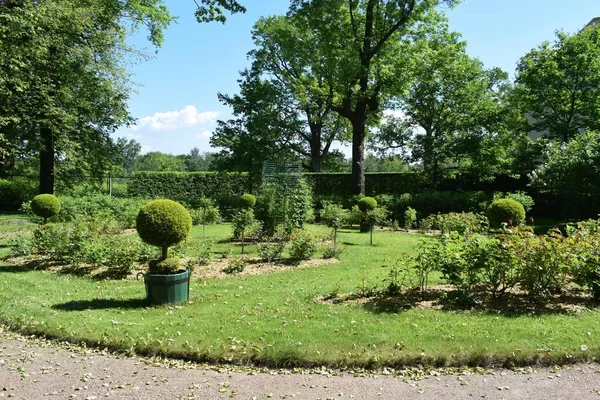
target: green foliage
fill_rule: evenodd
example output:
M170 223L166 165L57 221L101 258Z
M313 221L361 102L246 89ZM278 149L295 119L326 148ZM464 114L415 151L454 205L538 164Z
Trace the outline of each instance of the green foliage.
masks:
M311 258L313 254L317 251L318 246L315 237L310 233L304 230L297 229L292 232L289 243L289 255L291 259L296 261L307 260Z
M148 272L151 274L164 274L166 275L180 273L183 269L181 260L177 258L169 258L165 259L150 260L149 264Z
M119 231L114 223L101 219L82 218L68 223L42 225L36 228L30 238L21 238L11 254L15 256L40 256L47 260L67 265L73 271L88 274L98 269L103 277L122 278L128 275L138 263L148 261L155 252L151 247L145 245L135 237L118 235Z
M462 235L467 235L475 233L487 233L489 229L489 224L485 215L478 213L449 213L447 214L435 214L421 220L420 222L420 226L423 231L435 230L439 230L442 235L453 232L456 232Z
M286 241L281 238L274 239L276 240L265 241L258 243L257 248L261 261L266 262L273 262L278 261L281 257L286 246Z
M575 278L576 283L589 289L596 301L600 301L600 232L598 229L600 221L595 221L592 220L578 223L576 227L571 226L566 229L569 235L567 240L571 247L576 249L577 258L572 272Z
M255 236L259 228L259 226L256 222L254 215L254 212L250 209L241 209L234 213L233 220L232 219L233 235L234 238L249 237Z
M211 205L206 207L202 207L199 209L195 209L189 210L192 219L192 223L194 226L199 225L204 225L217 224L221 222L221 216L218 207Z
M239 197L239 206L244 209L249 209L253 208L256 203L256 198L254 195L246 193Z
M230 214L231 210L238 207L236 199L244 193L251 192L253 183L250 176L246 173L210 172L136 172L128 182L128 193L130 197L154 198L159 197L172 199L178 201L183 201L193 205L199 199L209 196L215 200L220 210L227 218Z
M566 199L566 208L570 216L595 217L598 213L598 209L600 189L600 131L589 131L577 135L566 144L556 142L548 144L543 153L543 162L531 174L531 184L537 189Z
M388 226L390 221L389 220L389 214L388 210L384 207L377 207L368 211L363 215L363 219L368 225L373 226Z
M82 218L91 219L99 219L112 221L122 228L127 229L135 228L135 222L140 208L148 201L144 199L126 198L118 198L105 195L93 195L78 198L61 196L59 198L61 205L61 212L48 220L52 222L72 222ZM22 210L32 216L34 215L30 207L28 202L23 204Z
M512 193L494 192L493 200L498 200L503 198L510 199L514 200L518 202L523 206L526 213L530 212L535 203L534 199L526 193L521 191L516 192Z
M510 226L518 226L525 222L525 210L522 204L512 199L499 199L492 202L486 211L486 212L491 228L500 228L504 222Z
M344 247L336 245L337 246L330 246L326 248L323 254L322 258L325 259L339 258L340 254L344 253Z
M415 227L417 222L417 214L416 210L411 207L407 207L406 211L404 213L404 227L407 229L411 229Z
M230 260L229 261L227 267L225 267L222 271L227 274L237 274L243 272L247 264L247 261L243 258L234 258Z
M20 209L21 205L25 202L27 202L36 195L36 191L37 189L32 181L22 178L13 178L9 180L0 179L0 211L16 211Z
M174 201L162 199L152 201L148 203L140 209L136 221L136 228L138 233L143 241L149 244L163 248L163 259L167 248L186 239L190 231L192 225L192 221L188 211L180 204Z
M374 198L370 197L364 197L359 200L357 204L359 209L363 212L367 213L366 212L374 210L377 206L377 202Z
M327 203L320 212L320 220L324 223L329 227L334 229L338 229L344 225L347 219L348 211L343 209L340 205L335 204Z
M600 129L600 94L597 89L600 83L600 63L597 58L600 51L600 31L597 27L588 27L577 33L569 34L560 31L556 32L557 38L553 43L545 42L521 58L518 64L516 77L518 101L522 111L530 114L529 124L532 131L548 132L550 137L566 143L578 136L581 131L589 129Z
M313 216L313 199L311 189L305 181L300 178L295 184L291 184L285 181L273 181L265 183L259 195L255 208L256 218L262 225L263 234L269 237L274 235L280 226L284 235L288 235L296 228L311 220Z
M30 206L33 213L45 220L59 213L61 208L61 204L58 198L51 194L41 194L34 197L31 202Z

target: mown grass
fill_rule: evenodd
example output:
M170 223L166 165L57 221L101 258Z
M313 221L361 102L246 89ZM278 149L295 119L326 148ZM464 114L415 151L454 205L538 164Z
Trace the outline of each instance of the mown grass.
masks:
M142 281L102 281L38 271L7 265L0 266L0 322L22 331L148 355L164 355L200 361L250 363L275 367L310 366L359 367L398 366L410 364L502 366L557 363L592 359L600 354L600 312L596 309L570 314L530 312L458 311L415 308L401 309L382 309L364 305L337 305L318 302L314 298L333 292L356 292L359 286L383 286L389 269L381 267L406 251L411 251L421 237L397 232L375 232L375 246L368 246L369 236L353 230L340 230L338 241L346 246L339 263L303 269L294 269L257 276L234 276L224 279L204 279L192 282L190 303L179 306L147 307L144 301L144 290ZM229 225L207 226L206 235L218 241L231 234ZM228 250L230 245L224 241L215 245L215 253ZM191 240L201 238L201 227L195 228ZM238 246L232 246L231 254L238 254ZM434 285L440 277L433 277Z

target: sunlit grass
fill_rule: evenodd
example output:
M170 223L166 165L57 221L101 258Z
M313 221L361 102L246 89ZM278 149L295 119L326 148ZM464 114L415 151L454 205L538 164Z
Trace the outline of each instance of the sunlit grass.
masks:
M571 314L505 313L478 311L451 311L415 308L404 310L383 311L365 306L325 304L314 300L335 290L340 293L355 292L362 285L384 288L389 264L403 252L412 250L422 237L396 232L375 231L374 246L369 246L369 235L344 228L338 232L338 241L344 248L339 263L254 276L234 276L223 279L203 279L192 282L190 305L147 307L144 302L144 287L141 281L100 281L40 271L27 271L7 265L0 267L0 321L20 330L146 354L160 354L206 361L226 361L274 366L317 365L374 367L422 363L441 365L509 365L577 361L599 356L600 313L597 309ZM229 257L237 257L242 249L226 240L231 234L231 225L206 226L206 235L216 242L214 253L229 252ZM309 226L315 234L324 236L329 233L325 227ZM195 227L190 241L200 240L203 228ZM256 254L255 246L249 245L250 254Z

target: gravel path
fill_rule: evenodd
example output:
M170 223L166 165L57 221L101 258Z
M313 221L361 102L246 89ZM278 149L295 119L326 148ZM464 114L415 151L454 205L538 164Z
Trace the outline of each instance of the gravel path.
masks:
M600 399L600 367L596 364L575 365L565 368L513 371L499 370L476 374L468 373L449 375L439 375L432 373L424 379L411 380L406 377L382 374L366 376L357 376L328 370L296 373L281 370L271 371L238 368L201 366L187 363L118 356L66 345L59 345L36 339L23 337L0 330L0 399L8 398L33 400L42 399L205 399L438 399Z

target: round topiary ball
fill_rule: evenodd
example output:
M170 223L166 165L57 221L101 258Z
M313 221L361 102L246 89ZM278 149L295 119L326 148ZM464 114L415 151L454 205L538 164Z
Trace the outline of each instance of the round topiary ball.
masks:
M240 196L239 203L241 208L248 209L253 208L256 203L256 198L254 195L250 194L242 194L244 195Z
M165 259L167 254L167 248L180 242L188 236L192 225L192 220L188 210L180 204L171 200L162 199L152 201L143 206L139 212L136 221L136 228L139 235L142 240L147 243L162 248L162 258Z
M358 202L358 208L363 212L371 211L374 210L377 206L377 202L374 198L370 197L362 197Z
M58 198L51 194L41 194L34 197L31 202L31 208L32 212L38 216L42 217L45 221L49 218L55 215L60 211L61 207L60 202Z
M522 204L512 199L500 199L492 202L485 212L492 228L500 228L503 222L513 226L517 226L521 224L525 221L525 211Z

